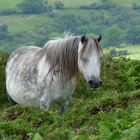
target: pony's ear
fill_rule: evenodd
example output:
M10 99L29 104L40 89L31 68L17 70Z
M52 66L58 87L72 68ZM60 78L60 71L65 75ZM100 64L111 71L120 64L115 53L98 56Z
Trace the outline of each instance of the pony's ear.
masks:
M100 34L97 39L98 42L100 42L102 38L102 36Z
M87 41L87 39L86 34L85 36L84 34L81 38L82 45L83 44Z

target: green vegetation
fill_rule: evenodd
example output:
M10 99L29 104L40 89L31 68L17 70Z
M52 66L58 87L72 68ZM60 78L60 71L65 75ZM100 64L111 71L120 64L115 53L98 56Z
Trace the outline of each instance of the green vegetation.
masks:
M115 57L124 56L128 55L128 51L126 50L120 50L113 48L114 49L110 49L109 54L110 56Z
M113 57L123 56L127 58L138 60L140 60L140 46L138 45L134 45L136 46L130 46L126 47L128 46L117 48L112 48L114 47L107 49L109 48L104 49L104 53L108 54Z
M103 40L104 47L113 46L118 46L125 41L124 40L123 32L119 27L118 25L114 25L109 28L107 29L106 30L104 34L104 37L107 38Z
M72 7L76 8L81 6L84 5L88 5L94 2L98 2L100 0L85 0L87 1L81 0L75 0L77 1L73 0L69 1L70 0L58 0L60 1L65 4L63 5L66 7ZM57 1L55 0L49 0L48 2L51 4L55 3Z
M80 7L82 5L89 5L93 3L94 2L98 2L101 0L85 0L87 1L83 0L75 0L77 1L73 0L69 1L70 0L57 0L63 3L65 7ZM117 0L108 0L109 2L113 2L119 5L129 7L133 7L131 6L135 3L139 5L140 5L140 1L138 0L133 1L135 0L122 0L124 1L120 0L115 1ZM0 7L10 8L13 7L13 8L17 6L16 5L22 2L24 0L15 0L11 2L11 0L1 0ZM55 0L48 0L48 2L51 4L53 4L57 1ZM47 0L43 0L45 1Z
M65 31L69 31L76 35L80 35L85 34L95 36L102 34L103 36L103 40L101 46L105 48L112 47L119 47L123 44L130 45L130 44L135 45L140 44L140 26L139 10L140 8L139 3L133 3L128 1L127 3L132 5L129 7L125 7L121 5L115 1L105 0L100 0L90 1L92 0L84 1L62 1L64 0L56 1L52 1L40 0L36 1L32 0L23 0L21 1L14 1L15 6L7 7L3 7L0 11L0 26L7 26L7 33L0 30L0 34L2 34L2 38L0 38L0 52L10 52L21 46L26 45L38 45L43 46L48 40L52 38L61 36ZM10 5L10 1L7 1L7 5ZM0 3L0 4L2 8L4 2Z
M32 32L36 25L41 25L43 23L49 24L50 20L50 18L46 15L48 14L43 14L39 15L18 15L14 16L16 15L8 16L1 16L0 19L0 23L3 24L7 24L8 26L9 32L15 33L24 31L27 32Z
M140 1L138 0L116 0L118 1L114 0L110 0L108 1L112 1L117 4L123 6L128 7L132 7L135 2L137 4L140 5Z
M87 1L81 0L75 0L77 1L73 0L69 1L70 0L57 0L58 1L59 1L65 4L63 5L66 7L80 7L82 5L88 5L94 2L98 2L100 0L85 0ZM22 2L24 0L14 0L11 4L11 1L10 0L6 0L5 2L5 0L1 0L0 7L10 8L13 7L13 8L17 6L16 5ZM48 2L49 4L53 4L54 5L56 1L56 0L52 0L48 0ZM47 0L45 0L43 1L47 1Z
M136 45L134 44L140 44L140 26L133 26L135 27L131 27L130 30L129 28L126 34L126 39L128 43Z
M126 57L132 59L136 60L140 60L140 54L131 54Z
M58 1L56 1L54 5L55 5L55 9L63 9L64 8L64 4L62 2Z
M120 50L122 50L126 49L128 51L128 55L126 57L131 59L140 60L140 46L138 45L134 45L136 46L131 46L123 48L120 48Z
M17 5L20 9L21 9L22 13L27 14L33 14L45 12L47 8L46 6L47 6L44 2L44 0L40 0L36 1L32 0L22 0L24 1Z
M20 140L24 139L25 140L29 139L38 140L63 140L97 140L108 139L113 140L117 139L121 139L140 140L140 102L139 104L140 96L140 62L122 58L115 60L107 58L102 68L102 77L104 84L102 88L97 91L91 92L87 87L85 80L81 77L79 80L78 85L73 96L73 100L72 104L64 116L60 116L55 108L49 111L42 110L38 107L26 107L18 105L12 106L8 104L5 86L5 66L7 59L8 55L0 55L0 77L4 77L0 79L0 119L0 140L9 140L16 139Z
M15 8L17 4L18 4L22 1L20 0L15 0L11 2L11 0L1 0L0 3L0 8L4 8L2 9L7 8Z

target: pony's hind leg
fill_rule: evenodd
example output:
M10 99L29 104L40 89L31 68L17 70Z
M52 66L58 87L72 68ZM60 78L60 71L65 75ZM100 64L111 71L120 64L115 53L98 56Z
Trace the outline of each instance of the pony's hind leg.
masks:
M8 100L11 105L16 105L17 104L8 94L7 97L8 95Z

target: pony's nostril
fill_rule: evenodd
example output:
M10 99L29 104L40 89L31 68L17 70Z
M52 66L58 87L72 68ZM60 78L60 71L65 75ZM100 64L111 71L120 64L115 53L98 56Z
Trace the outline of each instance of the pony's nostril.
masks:
M91 85L93 85L93 81L91 79L88 83Z
M101 86L103 82L101 80L100 82L100 86Z
M95 89L99 88L102 84L102 81L101 80L97 82L98 81L89 80L88 83L90 87L91 88Z

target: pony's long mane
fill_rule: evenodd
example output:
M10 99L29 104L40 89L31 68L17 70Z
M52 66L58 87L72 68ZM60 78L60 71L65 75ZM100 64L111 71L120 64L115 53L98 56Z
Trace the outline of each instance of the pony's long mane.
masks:
M60 74L61 72L62 79L67 80L71 79L73 77L78 75L78 46L80 41L80 37L78 36L67 35L63 38L61 38L54 40L49 41L46 45L45 43L44 49L46 56L46 61L49 62L50 66L50 68L49 72L51 72L55 73L55 70L59 70Z
M61 74L62 80L63 80L67 81L76 76L77 78L79 70L78 69L78 48L81 37L79 36L75 36L69 35L67 34L64 38L54 39L56 40L51 40L45 44L42 50L40 51L39 52L38 57L40 57L44 55L46 56L46 63L50 63L50 67L49 71L46 76L50 73L55 74L55 72L59 71ZM102 56L102 50L97 42L95 38L89 37L88 36L87 41L84 45L81 54L81 61L82 59L82 58L92 51L93 51L96 49L100 56L101 54Z

